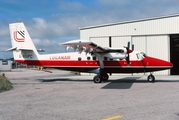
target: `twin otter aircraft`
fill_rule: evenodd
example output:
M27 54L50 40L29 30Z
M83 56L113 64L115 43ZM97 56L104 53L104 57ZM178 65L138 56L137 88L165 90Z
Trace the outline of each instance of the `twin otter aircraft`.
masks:
M155 82L155 77L151 73L151 72L163 70L172 68L172 63L159 59L147 56L144 52L140 52L129 49L130 44L128 42L128 46L123 48L107 48L99 46L93 42L88 40L75 40L63 43L64 46L67 46L67 48L73 48L76 52L66 53L52 54L40 55L36 49L23 23L14 23L9 25L10 29L10 33L12 45L12 47L6 51L13 51L14 59L15 61L20 63L29 65L42 66L46 68L55 68L65 70L82 72L93 73L98 74L92 79L96 83L100 83L103 81L107 81L109 77L108 74L117 73L133 73L150 72L149 76L147 78L149 82Z

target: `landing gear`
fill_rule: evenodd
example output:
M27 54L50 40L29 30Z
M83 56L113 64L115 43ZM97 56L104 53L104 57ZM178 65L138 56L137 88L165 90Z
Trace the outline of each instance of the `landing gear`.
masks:
M150 74L147 79L149 83L150 82L155 82L155 77L151 74Z
M104 74L102 75L98 75L94 76L93 80L95 84L96 83L101 83L103 81L107 81L109 77L108 74Z

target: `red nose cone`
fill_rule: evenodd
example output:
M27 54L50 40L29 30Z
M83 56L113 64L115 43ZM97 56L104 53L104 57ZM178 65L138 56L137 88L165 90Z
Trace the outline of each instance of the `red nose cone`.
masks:
M153 66L162 68L169 69L173 67L173 64L170 62L163 60L151 57L146 56L148 57L145 58L145 62L147 66Z
M173 66L171 62L165 61L163 60L159 60L159 65L167 68L172 68Z
M134 51L130 49L129 48L127 52L128 54L132 52Z
M173 66L173 64L171 62L167 62L167 67L168 65L171 69Z

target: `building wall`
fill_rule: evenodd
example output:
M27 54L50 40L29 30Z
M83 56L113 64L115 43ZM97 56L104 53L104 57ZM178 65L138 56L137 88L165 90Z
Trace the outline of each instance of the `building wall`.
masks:
M165 60L170 61L170 40L169 35L172 34L179 34L179 23L179 15L175 15L173 16L169 16L157 18L153 18L149 19L132 21L120 23L105 25L89 27L80 29L80 38L83 39L89 39L94 42L95 42L101 46L105 47L109 47L109 36L111 39L111 47L120 47L127 46L127 42L129 41L133 44L135 45L135 50L145 52L147 55L159 58ZM164 70L166 71L155 72L155 74L160 75L166 75L170 74L170 70Z
M93 37L95 38L90 38L91 41L95 42L95 43L104 47L109 47L109 37Z
M0 71L10 71L12 67L12 61L9 60L5 61L0 60Z
M80 38L83 39L88 39L91 37L95 37L120 36L125 36L146 35L154 35L159 34L157 35L168 34L172 34L179 33L179 27L178 29L179 23L179 15L177 15L175 16L164 17L158 18L148 19L144 20L132 21L120 23L106 25L98 26L83 28L80 29Z

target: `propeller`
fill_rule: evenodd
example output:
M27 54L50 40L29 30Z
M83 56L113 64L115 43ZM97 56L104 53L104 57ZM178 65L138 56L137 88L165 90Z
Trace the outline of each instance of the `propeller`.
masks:
M132 51L134 51L134 44L132 44Z
M130 48L130 42L128 42L127 45L127 47L125 47L127 51L127 58L126 56L127 65L130 66L130 60L129 53L133 52L134 48L134 44L132 44L132 51Z

